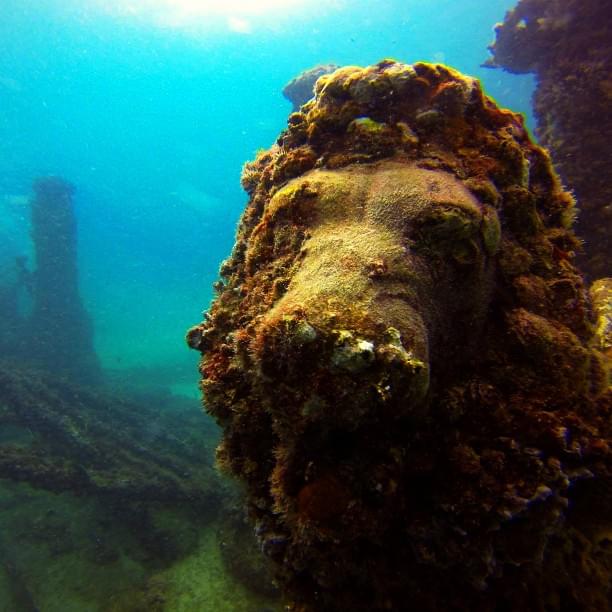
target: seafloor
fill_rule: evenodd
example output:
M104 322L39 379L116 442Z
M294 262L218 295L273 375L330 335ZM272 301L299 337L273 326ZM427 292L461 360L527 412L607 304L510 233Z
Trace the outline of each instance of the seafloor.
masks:
M110 388L86 389L36 370L3 363L0 376L0 610L8 612L115 612L207 610L241 612L276 610L280 604L253 536L243 519L240 498L230 481L214 471L214 449L219 435L215 425L205 417L197 400L169 394L160 389L148 394L119 395Z
M215 518L194 528L195 547L192 552L166 567L156 567L157 560L144 557L128 527L117 524L111 516L96 504L69 493L57 494L33 489L27 485L3 482L0 491L0 522L2 526L0 588L0 610L15 612L43 611L48 612L128 612L170 610L178 612L198 610L214 610L220 612L249 612L281 609L275 600L252 592L226 570L221 557L219 523ZM172 528L173 517L160 517L161 522Z

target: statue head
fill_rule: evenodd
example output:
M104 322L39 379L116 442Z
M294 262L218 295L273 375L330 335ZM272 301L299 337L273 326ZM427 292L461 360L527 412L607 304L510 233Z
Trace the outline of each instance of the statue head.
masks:
M250 511L265 553L277 562L279 580L298 610L398 609L408 596L423 610L459 604L473 610L531 580L540 589L561 590L554 577L543 578L542 557L559 535L579 471L592 483L610 483L610 460L601 458L611 430L593 411L607 392L606 362L594 347L591 306L580 276L570 262L577 242L571 231L573 202L552 170L547 154L530 140L521 119L484 96L477 82L443 66L385 61L365 69L349 67L318 79L315 99L289 117L289 126L275 146L244 167L243 184L250 196L231 257L222 266L217 295L204 323L189 331L189 344L202 352L204 405L224 429L219 462L246 483ZM573 443L591 452L565 460ZM437 586L442 579L448 587L442 594Z

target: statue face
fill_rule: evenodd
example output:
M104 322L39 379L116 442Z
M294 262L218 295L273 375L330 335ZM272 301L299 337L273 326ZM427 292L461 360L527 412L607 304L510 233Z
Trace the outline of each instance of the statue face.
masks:
M568 575L591 590L593 572L584 577L584 557L604 576L605 562L593 561L600 552L583 538L598 529L605 511L591 513L598 485L609 488L610 475L606 364L592 345L590 306L571 256L578 243L570 230L572 199L562 189L545 152L530 141L519 118L484 96L477 83L442 65L404 66L387 60L367 69L347 67L319 81L316 99L291 118L276 146L245 167L242 182L250 197L232 255L223 266L218 295L205 322L189 331L190 344L203 353L200 369L206 407L224 429L218 461L247 485L248 505L264 552L277 563L279 582L297 609L401 609L408 599L416 609L490 609L520 590L518 606L565 598ZM576 560L564 553L570 546L586 553ZM602 583L596 587L603 602L609 589ZM504 228L502 253L498 204ZM551 576L550 562L562 570Z
M305 235L298 257L293 260L286 292L258 322L258 344L264 377L292 384L291 376L310 377L315 388L319 382L328 392L333 386L330 376L342 381L358 379L369 385L382 385L368 377L384 378L390 367L404 392L415 402L422 400L427 391L430 370L437 358L463 352L476 340L489 302L491 270L490 259L499 243L499 225L496 210L478 201L457 178L447 172L430 170L387 160L375 165L349 167L339 170L316 170L288 184L271 198L262 221L251 237L249 251L258 253L271 241L279 254L297 225Z

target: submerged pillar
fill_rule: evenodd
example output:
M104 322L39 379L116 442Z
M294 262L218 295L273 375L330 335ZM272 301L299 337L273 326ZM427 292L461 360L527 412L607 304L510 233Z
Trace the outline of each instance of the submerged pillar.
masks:
M30 329L30 347L34 354L34 359L47 370L89 383L100 378L100 369L93 343L93 328L89 317L82 303L78 286L77 243L77 227L72 198L74 186L59 177L44 177L34 181L34 196L31 201L31 223L36 265L32 281L33 305Z
M0 319L2 323L0 327L0 352L4 355L10 355L16 359L22 359L24 355L23 339L28 317L24 316L22 300L24 292L30 292L30 274L27 268L27 258L23 256L17 256L11 264L4 264L0 270Z

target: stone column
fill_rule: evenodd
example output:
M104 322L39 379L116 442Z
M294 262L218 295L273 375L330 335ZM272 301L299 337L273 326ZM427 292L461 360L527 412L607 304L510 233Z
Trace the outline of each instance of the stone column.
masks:
M93 327L81 300L78 284L77 241L77 225L72 198L75 189L70 183L58 177L44 177L34 181L34 195L31 201L31 222L36 264L32 280L33 308L29 333L29 340L34 359L46 369L88 383L100 380L100 369L93 343Z

